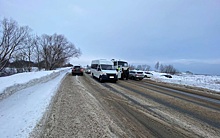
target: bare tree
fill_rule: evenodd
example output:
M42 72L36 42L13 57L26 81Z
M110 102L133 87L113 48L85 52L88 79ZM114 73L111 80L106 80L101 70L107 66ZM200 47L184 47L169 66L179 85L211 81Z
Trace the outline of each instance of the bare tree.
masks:
M160 68L160 72L164 73L168 73L174 75L172 74L176 74L178 71L171 65L162 65L161 63Z
M40 39L42 39L38 36L36 35L32 37L33 46L34 50L33 48L34 52L32 53L34 53L33 57L34 59L32 60L36 63L37 63L38 70L41 70L43 68L40 62L43 60L42 55L42 47L40 45Z
M54 35L42 35L40 42L40 44L42 47L42 56L45 63L45 69L47 70L51 70L61 66L65 63L68 58L73 57L77 57L81 55L80 49L76 49L76 47L71 43L62 35L52 34Z
M129 69L131 70L135 69L135 66L134 65L130 65L129 63Z
M151 67L148 65L147 64L145 70L148 71L149 71Z
M151 67L149 65L145 64L143 65L142 66L142 70L147 71L149 71Z
M160 64L159 69L160 67L160 71L161 73L165 72L164 65L162 64Z
M142 65L137 65L137 69L139 70L142 70Z
M145 64L141 65L139 65L138 64L137 69L145 71L149 71L150 70L150 66Z
M17 73L25 72L28 71L28 64L26 60L26 54L20 50L18 51L17 51L13 54L15 55L13 60L14 60L10 65L10 67L15 68Z
M39 41L39 43L41 47L42 51L41 49L40 53L44 62L44 65L45 69L48 69L48 60L49 50L48 46L49 48L50 36L45 34L43 35L42 35Z
M27 26L21 26L20 28L16 21L15 21L11 19L9 20L5 18L1 21L0 36L0 72L4 69L6 65L13 57L15 52L21 49L23 45L26 38L27 37L30 30L31 29Z
M158 70L160 66L159 62L158 61L155 65L155 69Z
M141 70L146 70L147 65L145 64L143 65L141 65Z
M20 49L21 54L22 52L25 58L25 59L23 60L28 61L27 69L30 73L31 69L32 65L31 65L33 57L32 57L34 52L35 42L35 38L33 36L29 35L28 35L25 41L24 46L21 50Z
M167 73L172 74L172 75L177 73L178 71L172 66L174 65L169 65L165 66L165 73Z

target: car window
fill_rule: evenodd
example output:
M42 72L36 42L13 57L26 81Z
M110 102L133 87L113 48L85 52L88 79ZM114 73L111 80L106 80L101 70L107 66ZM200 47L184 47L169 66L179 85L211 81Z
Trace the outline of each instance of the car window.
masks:
M82 67L79 66L74 66L74 69L78 69Z

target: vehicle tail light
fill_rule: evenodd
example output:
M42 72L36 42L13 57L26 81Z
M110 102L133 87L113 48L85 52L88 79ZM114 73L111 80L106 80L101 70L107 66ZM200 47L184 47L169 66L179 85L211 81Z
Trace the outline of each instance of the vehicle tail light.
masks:
M83 69L80 69L81 72L83 72Z

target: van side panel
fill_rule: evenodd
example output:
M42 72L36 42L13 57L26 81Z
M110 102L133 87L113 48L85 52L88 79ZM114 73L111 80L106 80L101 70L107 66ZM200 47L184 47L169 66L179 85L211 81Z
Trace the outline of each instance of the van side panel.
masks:
M97 69L99 64L99 61L97 60L93 60L91 64L91 72L92 76L98 78L99 76Z

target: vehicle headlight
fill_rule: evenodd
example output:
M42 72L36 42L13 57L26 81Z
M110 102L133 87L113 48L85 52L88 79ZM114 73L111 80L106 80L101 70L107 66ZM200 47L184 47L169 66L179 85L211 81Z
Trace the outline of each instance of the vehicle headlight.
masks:
M102 75L106 75L106 72L103 72Z

